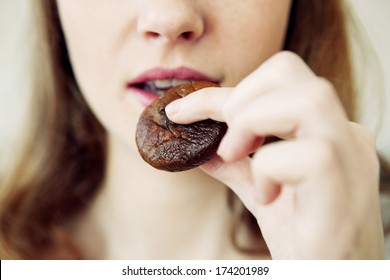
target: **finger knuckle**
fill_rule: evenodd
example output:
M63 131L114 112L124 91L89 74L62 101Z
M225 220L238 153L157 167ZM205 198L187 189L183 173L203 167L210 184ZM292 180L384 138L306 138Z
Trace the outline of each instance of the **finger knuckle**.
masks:
M297 54L290 51L284 51L277 53L272 59L275 66L277 68L284 73L294 73L296 70L298 65L302 64L304 62L303 61Z
M370 170L372 174L378 174L380 169L380 165L379 158L377 153L376 144L376 140L374 136L369 129L359 124L351 122L352 133L351 137L357 145L357 149L359 150L361 156L364 156L364 161L366 165L368 170Z
M329 172L330 175L337 167L339 162L339 155L337 149L336 144L329 140L321 139L312 144L312 150L311 148L312 157L312 161L311 165L313 169L319 172Z
M211 96L204 90L200 90L202 91L198 91L196 96L198 100L198 103L203 110L204 115L208 115L213 112L212 108L213 102L209 102L211 101Z
M226 102L223 107L222 110L222 114L227 123L231 123L233 120L236 113L236 110L234 104L231 102Z
M334 102L335 96L335 91L333 85L327 80L323 78L316 78L311 82L310 89L311 87L310 94L303 101L303 108L301 108L301 112L312 113L313 115L318 114L322 114L320 115L326 114L331 111L332 111L332 107Z
M316 84L318 88L318 92L323 95L326 96L332 96L335 94L335 90L333 85L328 79L321 77L317 77L315 80Z
M368 128L360 124L352 122L350 122L352 129L355 135L357 135L357 137L361 138L371 147L375 149L376 149L376 139L375 137Z

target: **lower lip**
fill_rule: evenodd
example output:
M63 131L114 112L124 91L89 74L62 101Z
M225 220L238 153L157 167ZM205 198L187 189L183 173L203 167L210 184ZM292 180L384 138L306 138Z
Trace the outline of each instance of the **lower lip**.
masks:
M129 89L133 95L143 107L146 107L150 105L154 100L158 98L158 95L155 94L141 89L136 87L129 87Z

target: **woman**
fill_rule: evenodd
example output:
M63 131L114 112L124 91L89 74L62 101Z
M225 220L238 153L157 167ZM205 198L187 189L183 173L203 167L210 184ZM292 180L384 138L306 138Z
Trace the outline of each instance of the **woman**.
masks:
M53 0L37 2L37 17L40 33L35 59L34 112L30 136L26 139L22 156L1 189L1 252L5 258L169 259L336 258L384 258L383 232L378 197L378 178L379 166L373 139L363 127L354 122L356 104L346 30L346 15L341 1L282 0L216 1L86 1ZM217 82L222 88L201 90L166 107L167 115L173 122L188 123L209 118L226 122L229 128L214 159L197 169L173 174L155 170L142 161L134 143L135 126L142 109L157 97L156 90L147 89L147 82L158 90L170 84L201 79ZM262 146L266 135L275 135L284 140Z

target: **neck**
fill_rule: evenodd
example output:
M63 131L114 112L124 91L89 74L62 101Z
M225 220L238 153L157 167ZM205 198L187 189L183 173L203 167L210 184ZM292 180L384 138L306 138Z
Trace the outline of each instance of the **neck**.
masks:
M197 169L185 172L171 173L157 170L145 163L136 152L130 152L129 148L111 139L109 147L109 157L107 174L103 189L87 214L82 230L84 238L81 242L87 246L89 242L94 242L89 247L95 249L88 250L92 257L116 259L127 258L155 259L220 258L226 257L230 242L231 213L227 205L226 187ZM96 235L99 240L91 241L90 230L101 234ZM103 245L97 248L95 243Z

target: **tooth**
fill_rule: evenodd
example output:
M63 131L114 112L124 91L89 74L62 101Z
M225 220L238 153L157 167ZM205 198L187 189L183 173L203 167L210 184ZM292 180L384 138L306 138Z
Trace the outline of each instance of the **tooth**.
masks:
M171 81L172 86L175 86L188 82L188 80L184 80L174 79Z
M164 92L170 88L185 83L190 82L193 80L179 79L163 79L159 80L151 80L144 83L144 89L148 91L153 92L157 94L160 94Z
M158 90L156 90L155 93L159 95L163 94L165 91L165 89L161 89L163 90L160 89Z
M162 89L166 89L172 87L172 85L171 80L167 79L163 79L165 80L155 80L154 82L154 86L157 88Z

